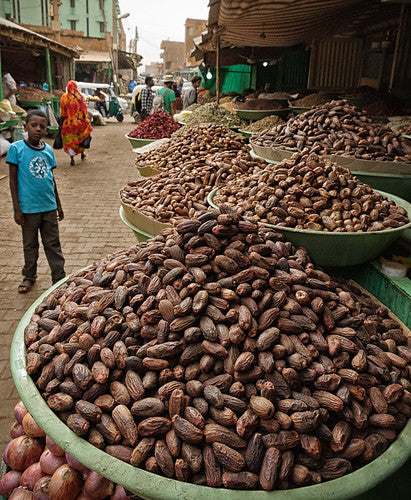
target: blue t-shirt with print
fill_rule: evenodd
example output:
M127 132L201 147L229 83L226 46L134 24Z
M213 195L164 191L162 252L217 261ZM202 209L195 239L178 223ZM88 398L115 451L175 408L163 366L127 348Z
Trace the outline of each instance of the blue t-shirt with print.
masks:
M23 213L39 213L54 210L57 208L54 179L52 170L56 167L56 162L53 150L48 144L41 142L40 148L35 148L27 143L24 139L11 144L6 158L6 162L17 166L18 194L20 209Z

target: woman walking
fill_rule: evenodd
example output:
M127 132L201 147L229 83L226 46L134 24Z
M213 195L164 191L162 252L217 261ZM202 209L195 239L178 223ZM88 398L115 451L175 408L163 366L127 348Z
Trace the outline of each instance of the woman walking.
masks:
M70 165L74 165L74 158L76 154L81 154L81 159L86 159L85 148L90 148L91 135L92 128L88 116L88 112L85 100L79 91L74 81L69 81L67 85L67 92L62 95L60 107L61 111L62 127L61 132L63 143L63 147L65 152L70 155Z

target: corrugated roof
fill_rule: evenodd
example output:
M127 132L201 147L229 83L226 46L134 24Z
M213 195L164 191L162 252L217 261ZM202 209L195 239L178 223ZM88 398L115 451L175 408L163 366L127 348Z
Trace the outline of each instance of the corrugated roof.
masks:
M15 41L25 42L28 41L36 46L47 46L50 50L61 53L69 57L75 57L79 54L75 50L45 36L37 33L29 29L12 22L4 18L0 17L0 35Z
M213 26L218 29L222 46L234 45L238 46L285 47L301 43L310 43L313 39L356 29L373 16L378 15L383 18L398 12L398 6L392 5L381 5L380 0L215 0L210 2L210 7L208 24L211 32Z

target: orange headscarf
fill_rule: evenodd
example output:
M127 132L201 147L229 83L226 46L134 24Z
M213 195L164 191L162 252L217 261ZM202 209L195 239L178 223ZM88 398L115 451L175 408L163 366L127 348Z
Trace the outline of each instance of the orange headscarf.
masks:
M78 145L91 134L92 128L88 116L87 106L84 98L78 90L76 82L70 80L67 85L67 92L62 95L60 105L63 122L61 131L63 142L63 146L66 153L70 149L76 154L83 152L85 150Z

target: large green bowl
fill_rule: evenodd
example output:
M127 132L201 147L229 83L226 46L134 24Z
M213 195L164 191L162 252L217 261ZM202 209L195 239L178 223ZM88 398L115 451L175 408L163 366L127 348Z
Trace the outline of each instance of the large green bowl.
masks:
M275 110L249 110L235 109L234 107L233 111L242 119L247 120L259 120L267 116L276 115L282 118L285 118L289 112L288 108L279 109Z
M151 143L155 141L157 139L145 139L133 138L126 134L125 136L129 141L130 142L132 147L135 148L139 148Z
M304 247L308 252L314 261L319 265L329 267L337 267L357 265L371 260L379 256L405 231L411 227L411 221L409 223L401 227L393 229L371 232L341 232L341 233L294 229L270 224L264 224L265 226L273 228L282 234L297 247ZM409 220L411 220L411 204L404 200L388 193L379 192L407 210ZM209 193L207 201L213 208L217 208L213 200L218 188L216 188Z
M120 218L125 225L130 229L131 229L135 236L137 240L137 241L141 242L146 241L149 239L153 238L154 236L147 233L142 230L134 225L127 219L123 206L120 206L119 210L119 214Z
M311 107L306 107L290 106L290 111L291 111L296 114L301 114L312 109Z
M19 323L12 341L10 362L12 374L17 390L23 402L35 420L47 434L53 440L68 453L84 465L146 500L331 500L340 500L353 499L370 490L390 476L402 466L411 455L411 421L409 421L394 443L378 458L362 468L343 477L320 484L291 490L271 491L243 491L207 487L181 482L156 475L134 467L107 454L76 435L49 408L26 370L24 335L24 330L38 305L55 289L67 280L66 278L53 286L39 297L26 312Z

